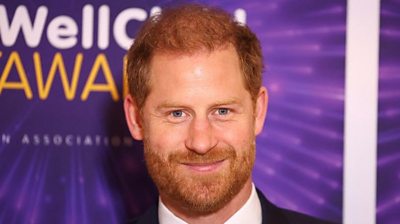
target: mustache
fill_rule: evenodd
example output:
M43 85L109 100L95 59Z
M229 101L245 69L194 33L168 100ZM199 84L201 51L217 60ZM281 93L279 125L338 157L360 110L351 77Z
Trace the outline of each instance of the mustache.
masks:
M206 153L204 154L199 154L193 151L187 150L174 152L168 156L168 160L171 162L178 163L213 163L228 159L235 159L237 156L236 151L232 148L234 147L218 147L212 149Z

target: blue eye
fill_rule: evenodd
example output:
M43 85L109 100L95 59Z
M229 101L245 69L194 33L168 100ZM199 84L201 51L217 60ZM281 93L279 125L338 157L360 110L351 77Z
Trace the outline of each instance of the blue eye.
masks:
M179 110L175 110L177 111L172 111L171 114L173 117L182 117L183 115L183 111Z
M225 115L229 114L230 110L227 108L219 108L217 111L218 115Z

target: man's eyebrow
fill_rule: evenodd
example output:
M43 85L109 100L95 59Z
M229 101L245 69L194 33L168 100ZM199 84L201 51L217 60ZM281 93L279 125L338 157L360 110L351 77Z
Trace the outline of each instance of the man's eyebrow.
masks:
M190 106L188 105L176 102L165 102L163 103L162 103L156 107L156 110L159 110L171 108L180 108L184 109L186 108L190 108ZM237 99L229 99L227 100L223 100L215 102L210 105L210 107L215 107L232 105L236 105L240 106L243 104Z
M156 110L159 110L167 108L188 108L189 106L174 102L165 102L161 104L156 107Z
M235 99L231 99L227 100L224 100L215 102L213 105L213 107L223 106L228 105L237 105L241 106L242 105L239 100Z

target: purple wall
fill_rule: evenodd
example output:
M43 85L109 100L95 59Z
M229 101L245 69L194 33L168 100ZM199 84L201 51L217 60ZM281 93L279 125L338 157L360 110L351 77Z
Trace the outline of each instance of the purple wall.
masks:
M381 19L380 24L381 28L380 39L380 58L379 81L379 99L378 138L378 149L377 194L377 224L394 224L399 223L400 217L400 190L400 130L400 2L393 0L383 0L381 3Z
M171 1L96 1L83 3L78 1L13 1L1 4L0 81L0 223L120 223L143 212L157 197L155 188L146 173L142 152L142 143L131 140L125 124L122 108L123 86L123 58L125 53L123 35L133 36L141 23L140 14L147 16L154 6L165 7ZM293 1L236 1L220 1L217 5L232 13L239 8L245 10L247 24L257 33L262 43L266 66L264 84L269 88L270 102L265 129L258 139L257 158L254 174L256 185L273 201L281 206L337 222L342 222L342 201L344 77L346 1L321 1L315 0ZM8 24L20 21L29 21L25 15L39 27L25 33L27 41L20 31L14 42ZM69 23L64 39L58 40L53 29L60 21ZM129 8L137 8L136 18L131 18L124 29L124 13ZM52 65L61 62L50 85L46 96L46 85ZM63 66L67 75L64 85L60 77ZM98 27L99 19L109 22L109 33L104 23ZM123 27L115 35L113 30L118 24ZM93 27L90 23L90 10L93 9ZM77 80L75 90L73 86L74 69ZM86 4L92 5L86 7L84 17L82 11ZM214 1L200 1L207 4ZM83 21L89 21L84 28ZM40 32L41 22L44 29ZM13 18L17 10L19 15ZM99 12L106 14L99 17ZM41 76L44 83L40 85Z

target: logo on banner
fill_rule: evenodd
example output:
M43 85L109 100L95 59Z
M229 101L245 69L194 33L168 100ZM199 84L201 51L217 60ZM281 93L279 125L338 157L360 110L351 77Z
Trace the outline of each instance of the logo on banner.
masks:
M128 91L125 70L125 58L121 58L122 73L122 90L117 89L115 75L112 71L107 54L99 53L93 57L92 55L85 55L85 51L77 52L74 57L67 57L61 52L76 47L80 47L85 50L96 48L103 51L109 48L111 36L120 49L126 51L134 40L127 33L127 26L130 21L143 22L150 16L160 12L162 8L155 6L148 12L141 8L127 8L118 13L112 22L109 5L101 5L97 11L97 20L95 20L95 8L90 4L83 6L81 21L76 21L73 17L66 15L60 15L49 19L49 10L45 5L37 8L35 15L31 15L26 6L22 5L17 7L12 17L4 5L0 5L0 32L1 44L5 47L11 48L15 46L18 36L22 36L24 43L30 48L34 49L40 46L45 38L49 45L55 49L61 50L54 54L49 65L43 63L43 57L40 51L34 51L31 57L27 57L26 52L20 52L13 50L7 53L0 51L0 64L2 69L0 79L0 97L6 91L22 91L25 97L30 100L36 97L44 101L48 98L56 76L59 76L65 99L70 101L77 99L87 101L91 93L98 92L108 93L113 101L119 101ZM237 9L234 13L236 20L244 24L246 23L246 12L242 9ZM82 75L82 66L89 66L89 74ZM84 82L82 91L78 91L78 85ZM104 81L100 83L96 82L100 75ZM28 73L26 67L33 67L33 71ZM34 86L37 90L37 97L32 90ZM35 76L27 78L29 73ZM65 65L72 65L70 68Z

